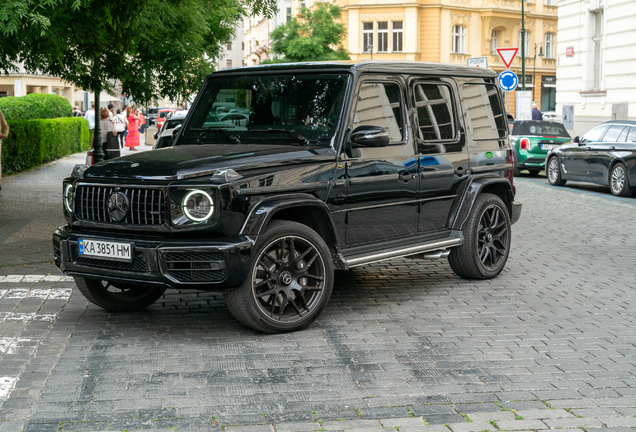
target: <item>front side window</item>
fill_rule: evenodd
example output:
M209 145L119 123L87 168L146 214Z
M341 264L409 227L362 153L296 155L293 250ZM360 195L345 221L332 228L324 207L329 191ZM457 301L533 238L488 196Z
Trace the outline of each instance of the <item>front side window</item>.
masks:
M463 54L465 51L465 27L458 25L453 26L452 39L452 47L453 53L458 53Z
M470 136L475 140L488 140L505 138L507 127L506 115L502 105L497 87L492 84L463 84L461 99L466 114L466 118Z
M456 131L450 87L444 84L432 83L418 83L414 89L415 105L417 109L418 121L420 136L422 143L418 143L418 150L420 154L443 153L458 151L462 151L462 147L461 143L456 142ZM453 141L448 143L440 143L440 141Z
M602 125L594 128L585 134L580 138L580 142L585 143L592 142L596 142L600 141L602 136L609 127L606 125Z
M403 105L400 86L396 83L364 82L360 87L356 109L354 113L354 120L353 129L363 125L377 126L381 126L389 133L390 139L390 144L401 144L403 140Z
M219 78L211 79L207 82L197 103L192 109L192 116L185 127L180 144L267 144L312 145L329 146L337 127L344 102L348 76L344 74L322 75L303 74L275 75L255 75L236 78ZM228 112L242 114L246 120L239 125L229 121L221 121L219 117Z
M555 54L555 38L554 33L546 33L544 39L545 37L545 46L544 50L545 56L546 58L550 59L554 58Z
M388 52L388 22L378 22L378 52Z
M363 52L372 52L373 46L373 22L364 22L363 25Z
M392 24L392 52L403 52L403 21L393 21Z

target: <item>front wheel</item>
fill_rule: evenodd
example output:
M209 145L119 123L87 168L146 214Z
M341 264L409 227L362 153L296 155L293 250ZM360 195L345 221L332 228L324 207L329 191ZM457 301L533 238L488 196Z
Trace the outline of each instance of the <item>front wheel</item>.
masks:
M464 244L452 249L448 258L452 269L458 276L468 279L488 279L496 277L503 269L508 259L511 240L511 226L510 217L506 206L500 197L487 193L478 196L464 227Z
M634 191L634 187L630 187L627 173L627 169L623 163L619 162L620 163L615 164L610 173L610 185L611 193L616 196L628 196L632 195Z
M224 298L230 312L238 321L247 326L266 333L276 333L296 331L306 327L314 321L328 302L333 288L333 265L329 248L318 234L307 226L292 221L272 221L254 249L249 270L249 274L242 286L225 291Z
M551 185L557 186L561 186L565 185L566 181L562 177L559 162L557 156L553 156L549 159L547 173L548 180Z
M119 284L116 286L107 281L90 279L82 277L74 277L76 285L81 293L92 303L106 310L120 312L130 312L142 310L156 302L165 292L166 288L160 288L138 287L131 285L125 285Z

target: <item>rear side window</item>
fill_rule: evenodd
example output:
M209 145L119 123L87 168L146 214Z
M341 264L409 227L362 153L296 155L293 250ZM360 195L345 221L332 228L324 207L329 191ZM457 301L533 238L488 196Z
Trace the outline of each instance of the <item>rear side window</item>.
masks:
M466 116L466 121L469 133L473 140L488 140L505 138L507 125L506 115L500 99L497 87L492 84L463 84L462 89L461 100Z
M363 82L360 88L358 102L356 108L353 127L354 129L360 126L365 125L381 126L389 133L390 139L390 144L402 144L404 135L403 112L403 104L400 87L397 83Z
M626 140L628 143L632 143L636 142L636 127L630 127L630 130Z
M418 143L418 153L423 154L459 152L463 151L463 142L458 142L456 122L453 107L451 89L449 85L438 83L416 83L413 89L418 118L418 125L420 136Z
M585 142L595 142L600 141L601 138L607 129L609 127L606 125L602 125L596 127L589 131L584 135L580 138L580 142L584 143Z
M603 139L604 142L616 142L619 136L624 129L626 129L626 126L622 125L612 125L608 130Z

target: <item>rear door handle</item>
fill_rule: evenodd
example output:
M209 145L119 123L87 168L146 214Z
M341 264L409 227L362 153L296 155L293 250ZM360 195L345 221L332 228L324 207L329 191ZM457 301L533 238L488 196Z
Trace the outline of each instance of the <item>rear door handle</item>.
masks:
M586 151L591 151L591 147L586 147Z

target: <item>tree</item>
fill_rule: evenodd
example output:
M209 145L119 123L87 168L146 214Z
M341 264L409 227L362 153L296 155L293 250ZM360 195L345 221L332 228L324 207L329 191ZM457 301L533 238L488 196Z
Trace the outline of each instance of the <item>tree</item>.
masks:
M274 55L274 62L287 61L295 62L306 61L335 60L349 60L349 55L342 45L342 41L346 35L345 25L337 21L341 18L341 10L338 6L327 3L317 3L315 9L311 10L306 8L302 10L300 19L295 18L274 30L271 35L272 42L271 51Z
M21 64L27 71L53 75L95 94L98 109L100 92L111 88L116 79L122 81L122 91L141 103L161 97L167 97L173 100L184 99L198 90L205 76L213 71L213 60L218 56L221 46L232 41L236 25L247 10L252 13L271 14L275 9L275 0L249 0L242 4L240 0L13 0L0 3L0 72L16 71ZM97 161L104 155L98 142L94 149ZM100 134L97 121L95 135Z

